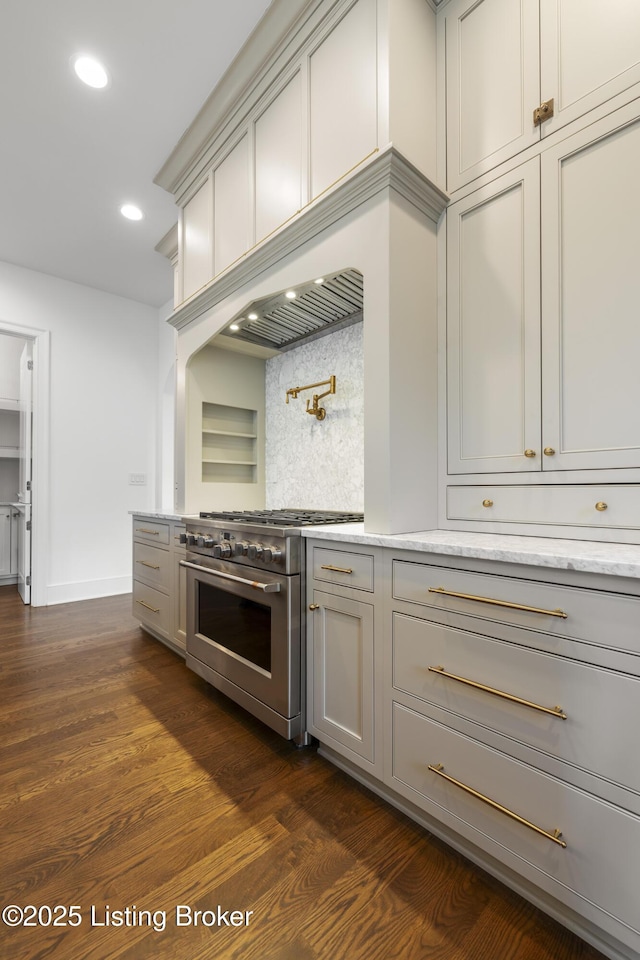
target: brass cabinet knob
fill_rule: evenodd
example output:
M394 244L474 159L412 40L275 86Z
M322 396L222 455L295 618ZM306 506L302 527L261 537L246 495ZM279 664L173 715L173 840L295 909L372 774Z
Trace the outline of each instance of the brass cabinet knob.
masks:
M536 451L532 449L526 449L524 452L525 457L530 458L534 458L536 455Z
M494 502L490 499L486 499L482 501L482 506L486 508L492 507Z
M595 504L595 509L601 512L605 511L608 507L608 504L602 501L600 501Z
M309 610L312 611L316 610L320 608L320 605L315 603L313 603L309 605Z
M551 456L555 455L555 449L551 447L545 447L543 453L547 456Z

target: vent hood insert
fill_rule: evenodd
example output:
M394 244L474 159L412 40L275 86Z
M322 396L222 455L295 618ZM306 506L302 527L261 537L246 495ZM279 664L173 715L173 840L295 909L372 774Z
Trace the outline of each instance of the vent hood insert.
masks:
M362 319L363 293L363 275L355 269L347 269L317 281L312 281L253 302L246 306L242 313L233 318L221 335L229 340L242 341L280 352L299 346L302 342L316 338L343 328ZM231 326L237 326L238 330L232 330Z

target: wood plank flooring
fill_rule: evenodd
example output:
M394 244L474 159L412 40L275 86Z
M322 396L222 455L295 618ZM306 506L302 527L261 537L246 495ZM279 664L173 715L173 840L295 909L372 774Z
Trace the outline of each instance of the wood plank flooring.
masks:
M0 587L0 905L47 908L29 919L37 925L0 928L0 956L11 960L597 960L600 954L309 750L295 750L185 668L183 661L140 629L130 615L130 596L40 608L23 607L14 587Z

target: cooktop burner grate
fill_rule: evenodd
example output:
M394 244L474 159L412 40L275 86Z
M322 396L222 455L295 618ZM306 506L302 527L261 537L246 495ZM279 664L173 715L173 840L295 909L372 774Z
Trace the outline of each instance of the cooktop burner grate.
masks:
M365 516L361 513L292 509L277 509L279 510L233 511L222 511L200 512L200 518L209 519L279 526L305 526L357 522L362 522Z

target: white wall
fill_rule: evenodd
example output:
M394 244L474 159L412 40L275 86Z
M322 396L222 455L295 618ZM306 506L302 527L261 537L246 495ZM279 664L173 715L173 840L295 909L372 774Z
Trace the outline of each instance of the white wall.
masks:
M34 501L40 497L42 523L47 522L48 556L44 569L44 602L54 603L129 591L131 580L131 555L130 510L148 510L156 507L158 356L158 312L155 308L0 262L0 324L49 332L50 366L48 489L34 489ZM129 486L129 473L146 473L146 486Z

